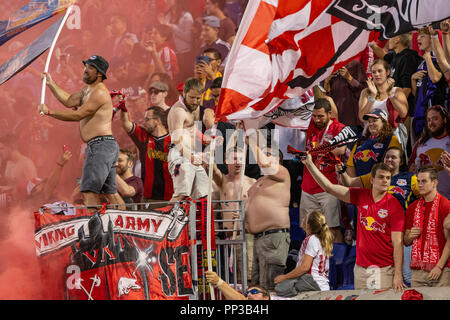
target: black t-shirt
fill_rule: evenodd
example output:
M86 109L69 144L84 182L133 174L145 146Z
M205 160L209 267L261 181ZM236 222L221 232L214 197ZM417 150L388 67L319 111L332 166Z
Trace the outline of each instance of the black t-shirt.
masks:
M402 88L411 88L411 77L416 71L421 59L416 51L409 49L405 49L397 54L393 51L389 51L384 57L384 60L388 63L391 69L391 76L395 81L395 86Z
M411 78L412 74L416 72L419 64L421 60L421 58L416 51L409 49L405 49L397 54L393 51L389 51L384 57L384 60L389 64L391 71L391 76L395 81L395 86L402 88L411 88ZM414 114L415 98L411 93L408 97L408 111L411 116Z

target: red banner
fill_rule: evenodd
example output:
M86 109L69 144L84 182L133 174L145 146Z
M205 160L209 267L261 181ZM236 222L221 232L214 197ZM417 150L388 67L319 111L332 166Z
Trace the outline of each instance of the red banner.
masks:
M40 212L35 212L35 236L36 252L41 265L41 279L44 286L43 299L98 300L185 300L193 293L189 254L188 216L189 204L172 206L150 211L130 211L108 210L91 214L84 210L77 210L77 214L69 216Z

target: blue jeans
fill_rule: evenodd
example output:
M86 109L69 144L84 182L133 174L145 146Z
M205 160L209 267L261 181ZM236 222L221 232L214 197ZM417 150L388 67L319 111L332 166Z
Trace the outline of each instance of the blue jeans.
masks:
M402 270L403 280L408 287L412 286L411 285L412 272L410 267L411 259L412 246L404 246L404 254L403 265Z

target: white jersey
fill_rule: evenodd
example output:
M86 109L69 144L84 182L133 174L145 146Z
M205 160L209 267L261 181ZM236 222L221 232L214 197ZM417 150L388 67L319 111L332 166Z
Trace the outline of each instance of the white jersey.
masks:
M297 263L297 267L300 266L302 262L303 254L306 254L313 257L313 262L311 267L308 273L312 275L313 278L317 283L322 291L326 291L330 290L329 285L328 272L329 274L329 257L325 255L320 240L317 236L313 234L306 237L302 243L299 254Z

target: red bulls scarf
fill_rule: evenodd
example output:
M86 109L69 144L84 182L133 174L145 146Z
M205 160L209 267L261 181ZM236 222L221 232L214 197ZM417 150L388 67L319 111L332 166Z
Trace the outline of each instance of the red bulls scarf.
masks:
M439 262L439 249L437 233L437 224L439 203L441 195L437 192L432 205L428 220L427 226L423 226L423 222L425 213L425 204L424 197L420 198L414 213L414 226L422 229L426 228L426 233L422 232L420 237L413 241L413 245L411 259L411 267L429 271ZM425 235L425 240L423 243L423 238Z

